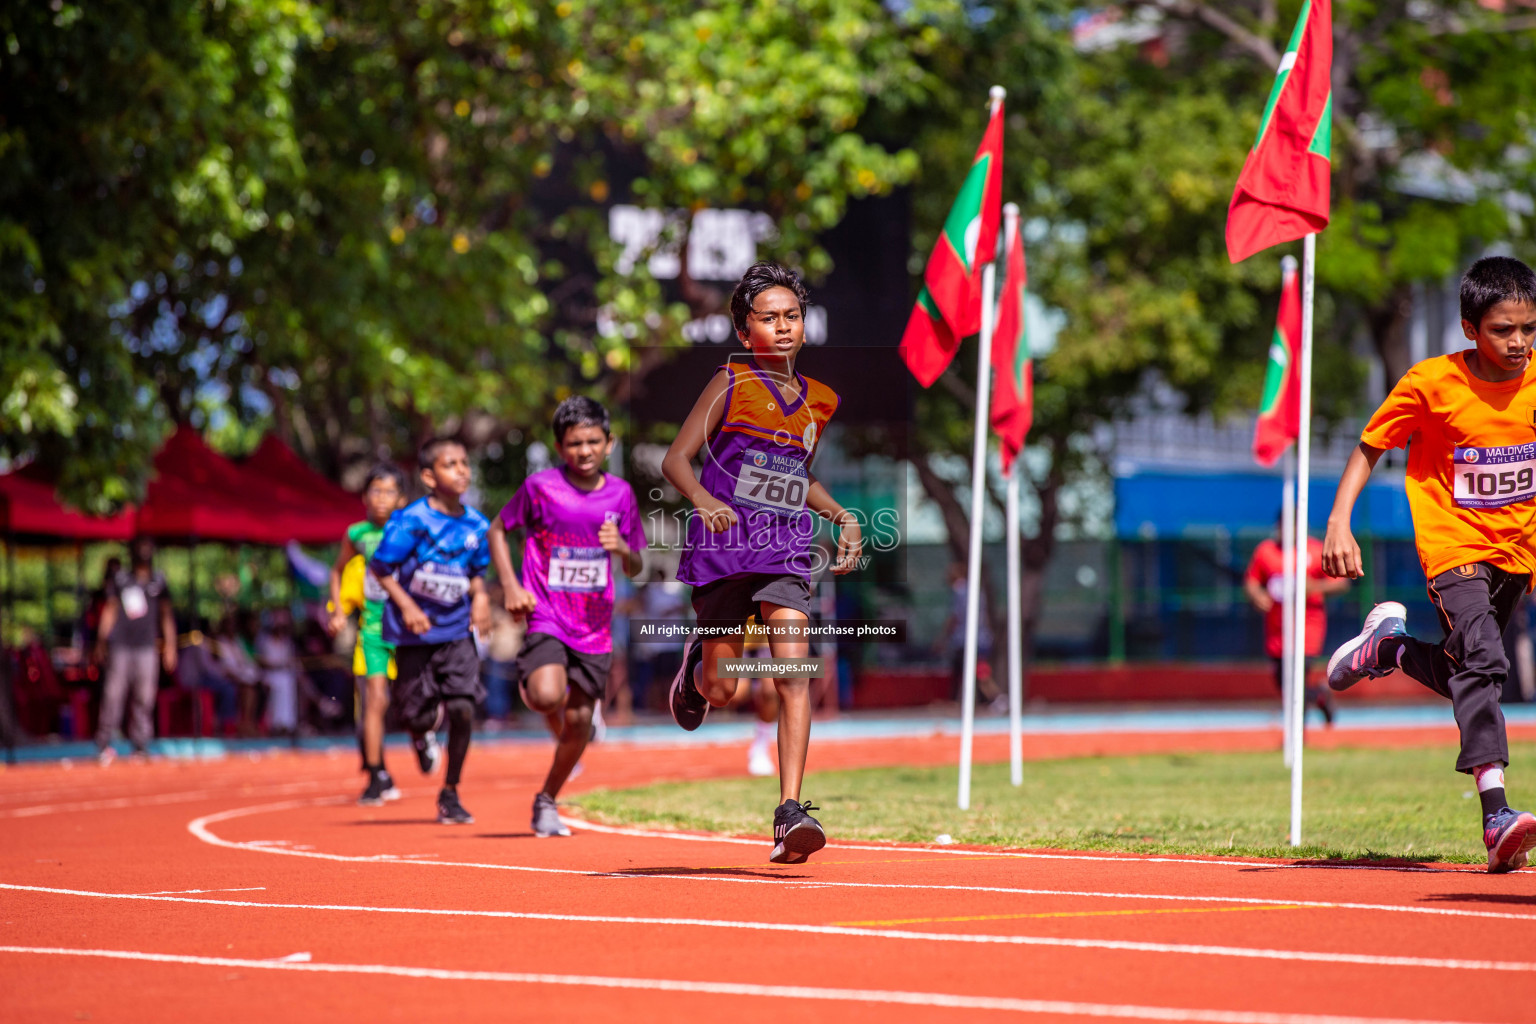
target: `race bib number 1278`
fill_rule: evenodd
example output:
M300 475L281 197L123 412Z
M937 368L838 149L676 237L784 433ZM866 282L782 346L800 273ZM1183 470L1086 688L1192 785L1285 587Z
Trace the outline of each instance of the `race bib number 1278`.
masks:
M1495 508L1536 498L1536 443L1511 446L1482 448L1460 447L1453 449L1453 495L1457 505L1466 508Z

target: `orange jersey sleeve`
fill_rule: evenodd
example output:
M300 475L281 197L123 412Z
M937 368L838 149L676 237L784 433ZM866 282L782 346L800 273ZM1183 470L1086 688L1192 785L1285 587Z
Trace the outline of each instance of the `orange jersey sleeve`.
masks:
M1454 567L1482 561L1515 573L1536 573L1536 554L1532 550L1536 510L1536 364L1517 379L1497 383L1480 380L1467 366L1463 352L1422 361L1405 374L1362 432L1361 441L1381 449L1409 445L1406 487L1421 564L1429 579Z
M1430 360L1409 369L1399 380L1387 397L1373 415L1361 435L1362 442L1378 448L1391 449L1406 447L1413 434L1418 430L1425 413L1422 394L1419 385L1420 368L1435 360Z

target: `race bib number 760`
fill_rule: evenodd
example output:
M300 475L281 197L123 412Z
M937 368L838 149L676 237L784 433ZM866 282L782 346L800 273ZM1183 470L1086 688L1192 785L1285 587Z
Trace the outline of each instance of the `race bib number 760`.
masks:
M1457 505L1466 508L1496 508L1536 498L1536 443L1512 446L1480 448L1474 447L1457 447L1453 454L1453 495Z

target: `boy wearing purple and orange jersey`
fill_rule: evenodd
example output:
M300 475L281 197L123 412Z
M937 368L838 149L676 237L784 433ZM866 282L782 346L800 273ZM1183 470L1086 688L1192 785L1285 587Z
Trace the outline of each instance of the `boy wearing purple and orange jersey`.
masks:
M528 632L517 660L524 702L533 710L545 714L558 743L551 768L533 806L532 827L536 836L569 836L557 813L556 798L579 760L591 735L594 709L603 701L611 669L614 589L610 568L613 555L619 556L625 575L635 578L642 570L646 541L634 492L625 481L602 470L613 446L608 412L597 402L584 396L572 396L559 403L553 418L553 435L564 464L529 476L489 527L491 557L504 586L506 610L515 616L528 616ZM521 582L513 570L506 531L526 530Z
M841 507L808 470L814 451L841 399L833 390L796 372L796 359L804 341L806 289L794 273L774 262L760 262L749 269L730 298L732 320L749 358L722 366L699 397L662 462L663 475L700 513L691 517L677 579L693 586L692 604L703 632L690 638L668 701L675 721L690 732L701 724L710 707L729 703L738 681L721 673L720 659L741 659L745 622L755 613L767 631L773 659L806 659L815 555L811 550L818 515L840 526L834 573L855 569L863 544L857 519ZM778 742L781 801L775 812L773 863L800 863L825 845L825 833L800 796L812 714L808 678L775 678L780 700ZM692 460L703 450L702 479L694 474Z

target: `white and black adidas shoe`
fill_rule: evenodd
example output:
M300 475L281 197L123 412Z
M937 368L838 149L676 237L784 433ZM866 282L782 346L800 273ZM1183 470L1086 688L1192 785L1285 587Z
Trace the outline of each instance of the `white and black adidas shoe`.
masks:
M776 809L774 819L774 836L776 844L770 856L770 863L797 864L806 861L810 855L822 849L826 843L825 833L817 819L807 812L820 809L808 801L802 803L793 799L787 799Z

